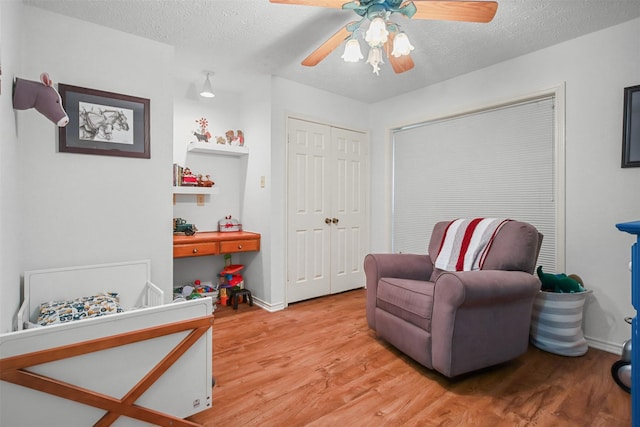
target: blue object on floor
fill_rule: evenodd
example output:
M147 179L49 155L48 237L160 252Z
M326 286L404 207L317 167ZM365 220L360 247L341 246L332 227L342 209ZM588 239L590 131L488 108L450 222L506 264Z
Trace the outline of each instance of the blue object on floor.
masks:
M632 245L631 252L631 294L632 304L636 311L632 321L631 352L631 392L632 414L632 427L640 427L640 390L638 390L638 377L640 370L640 336L638 328L638 320L637 315L640 308L640 220L638 221L615 224L620 231L636 235L637 241ZM635 370L632 365L636 366Z

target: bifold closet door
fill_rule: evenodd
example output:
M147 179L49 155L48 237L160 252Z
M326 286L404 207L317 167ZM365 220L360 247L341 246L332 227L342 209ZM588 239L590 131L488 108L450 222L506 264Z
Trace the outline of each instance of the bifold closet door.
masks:
M366 134L297 119L288 119L287 260L287 303L357 288L364 285L362 262L368 239L367 199L368 195L368 143Z

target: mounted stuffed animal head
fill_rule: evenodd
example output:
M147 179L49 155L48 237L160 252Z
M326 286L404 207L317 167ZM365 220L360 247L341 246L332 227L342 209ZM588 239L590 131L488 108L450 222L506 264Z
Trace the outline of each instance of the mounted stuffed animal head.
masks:
M14 85L13 102L14 109L23 110L34 108L54 123L59 127L63 127L68 124L69 119L63 107L61 97L54 87L52 81L47 73L42 73L40 77L40 81L33 81L16 78Z

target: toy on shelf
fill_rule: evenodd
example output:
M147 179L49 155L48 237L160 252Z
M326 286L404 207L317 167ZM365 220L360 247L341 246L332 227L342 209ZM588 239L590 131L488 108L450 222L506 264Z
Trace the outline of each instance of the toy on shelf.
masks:
M244 146L245 138L244 139L244 134L242 130L237 130L237 133L232 130L228 130L225 134L225 136L227 144L234 146Z
M173 186L196 187L213 187L216 183L211 179L211 175L207 174L194 174L189 167L183 167L176 163L173 163Z
M197 186L197 176L192 173L190 169L191 168L186 167L183 171L182 176L182 186Z
M203 178L202 174L198 174L197 177L197 186L202 187L211 187L216 183L209 178L212 178L208 174Z
M208 120L203 117L195 121L199 124L199 129L193 132L193 135L196 136L197 142L209 142L211 135L207 128L208 128Z

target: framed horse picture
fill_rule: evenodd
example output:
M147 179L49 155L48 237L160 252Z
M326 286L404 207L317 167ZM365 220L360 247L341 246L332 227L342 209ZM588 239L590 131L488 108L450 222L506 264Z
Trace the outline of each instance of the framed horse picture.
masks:
M58 89L65 109L69 118L69 122L66 127L59 128L59 152L63 152L141 158L150 159L150 103L149 99L142 98L63 84L59 84Z

